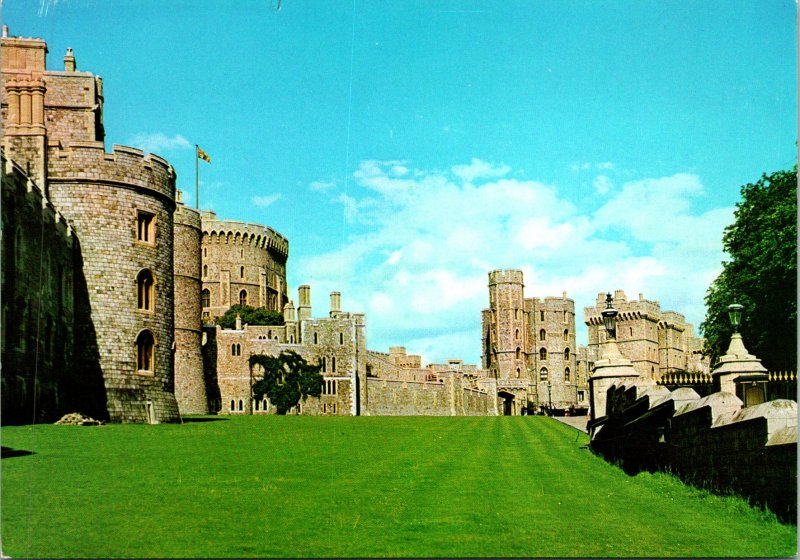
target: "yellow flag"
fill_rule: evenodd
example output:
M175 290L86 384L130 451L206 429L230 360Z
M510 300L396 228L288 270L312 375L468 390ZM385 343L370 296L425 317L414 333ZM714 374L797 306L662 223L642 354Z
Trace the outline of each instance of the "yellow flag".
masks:
M211 159L209 155L205 152L198 146L197 149L197 157L209 163L211 163Z

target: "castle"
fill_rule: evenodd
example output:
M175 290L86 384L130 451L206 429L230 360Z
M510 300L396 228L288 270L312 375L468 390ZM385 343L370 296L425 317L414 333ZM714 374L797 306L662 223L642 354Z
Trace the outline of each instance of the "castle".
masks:
M296 306L287 286L288 239L266 226L219 219L214 213L184 206L172 166L159 156L118 144L105 151L102 78L78 70L74 53L68 48L61 70L46 70L47 45L42 39L10 37L4 27L2 41L2 423L48 422L75 410L110 422L177 422L183 414L273 414L271 402L253 399L252 386L261 373L250 368L248 356L293 350L322 369L323 395L300 402L294 413L328 415L381 415L404 414L459 415L533 414L545 410L581 414L588 409L588 381L596 346L602 342L595 311L584 310L590 334L589 348L576 344L575 301L566 297L525 298L522 271L500 270L489 272L489 307L482 311L481 367L455 359L422 367L421 358L394 346L386 353L367 350L365 315L341 310L341 293L332 292L327 316L313 318L309 285L299 286ZM635 364L653 376L674 368L688 369L699 345L680 314L659 311L657 302L627 302L619 291L615 301L631 323L628 351ZM283 326L241 325L226 330L212 322L234 304L247 304L283 314Z

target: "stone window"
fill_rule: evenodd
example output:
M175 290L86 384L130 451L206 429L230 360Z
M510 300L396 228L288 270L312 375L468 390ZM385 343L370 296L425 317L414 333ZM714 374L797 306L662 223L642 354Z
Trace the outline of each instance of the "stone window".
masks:
M245 268L246 267L242 266L240 268L240 278L244 279L245 277Z
M565 324L569 322L569 313L568 311L564 311L563 313L564 317L564 322Z
M539 332L539 340L541 341L545 341L546 339L546 333L545 329L541 329Z
M207 248L203 248L203 257L207 257Z
M239 399L238 404L238 409L239 411L243 411L243 400L241 399Z
M545 319L545 314L544 310L540 310L540 321L544 321Z
M331 358L331 372L335 372L336 370L336 360L335 356Z
M203 265L203 276L204 278L208 277L208 265Z
M253 406L255 411L258 411L259 409L259 402L261 401L253 400Z
M337 395L337 381L328 379L324 382L322 390L323 395Z
M204 289L203 288L201 297L202 303L202 307L206 308L211 306L211 294L209 289Z
M339 333L340 343L340 345L344 345L344 338L343 333Z
M138 210L137 213L137 240L144 243L153 244L155 243L155 216L154 214Z
M247 305L247 291L245 290L241 290L239 294L239 304L242 305Z
M577 399L579 402L583 402L585 399L585 395L584 391L581 390L577 392Z
M515 329L515 340L518 340L519 338L519 329Z
M313 337L314 343L314 344L318 344L318 333L315 332Z
M154 353L155 341L152 332L148 330L144 330L139 333L136 340L137 350L137 371L151 373L154 371Z
M571 379L570 375L571 375L570 369L568 366L564 371L564 375L565 383L569 383Z
M143 269L137 276L137 305L139 310L144 311L154 311L154 279L151 271L147 269Z
M262 400L262 409L265 411L269 410L268 409L268 402L266 398Z
M569 348L565 348L564 353L564 360L567 360L567 362L570 358L570 350Z
M327 370L327 360L324 356L321 361L321 364L322 372L326 372Z
M231 400L230 405L230 409L232 412L235 411L235 401L233 400Z
M540 381L547 381L548 379L548 371L546 367L542 367L540 370Z
M520 367L516 368L516 378L520 378L521 372Z
M232 344L231 349L231 355L234 356L241 356L241 345L237 343L238 344Z
M547 352L546 348L542 347L543 348L540 348L539 354L540 360L542 360L543 361L547 359Z
M565 329L563 335L563 339L566 341L570 340L569 339L569 329Z
M516 359L520 359L521 357L521 350L518 346L516 349Z

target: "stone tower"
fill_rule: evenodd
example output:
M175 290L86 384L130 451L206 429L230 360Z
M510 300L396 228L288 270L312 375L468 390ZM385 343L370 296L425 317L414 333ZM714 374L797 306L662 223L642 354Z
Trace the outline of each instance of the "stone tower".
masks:
M201 349L202 336L201 269L201 241L202 235L200 211L186 207L180 200L180 191L178 191L178 201L174 217L174 279L175 309L175 394L181 414L208 414L208 405Z
M273 229L256 224L216 219L216 213L204 210L201 214L203 231L202 242L203 320L208 322L225 313L231 305L242 303L282 313L287 301L286 266L289 248L288 240Z
M151 422L172 421L179 418L174 392L173 358L174 322L173 276L173 215L175 208L175 174L168 161L134 148L116 146L107 154L104 144L102 79L90 73L77 71L74 54L68 50L63 71L45 70L46 44L40 39L2 37L3 148L6 156L29 170L51 205L65 217L76 237L81 268L75 271L76 307L83 308L78 296L86 300L85 313L75 313L76 368L101 371L109 420L125 422Z
M557 409L565 409L577 403L577 351L575 333L575 303L564 292L561 297L551 297L526 299L526 308L530 321L529 329L531 342L528 362L539 397L539 402ZM546 387L550 382L550 390Z
M484 368L489 369L498 380L528 380L525 355L526 324L524 311L523 282L522 272L518 270L496 270L489 273L489 291L490 307L484 317Z

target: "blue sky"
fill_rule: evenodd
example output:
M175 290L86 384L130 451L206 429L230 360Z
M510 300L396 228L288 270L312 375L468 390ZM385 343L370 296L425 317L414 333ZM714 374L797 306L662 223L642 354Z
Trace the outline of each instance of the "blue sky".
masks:
M476 364L480 355L480 310L488 305L487 272L500 267L524 270L527 296L561 295L564 290L576 301L579 342L586 343L581 311L602 291L625 289L630 298L641 292L699 325L704 315L703 294L720 269L722 231L732 220L741 185L795 164L797 131L796 2L771 0L713 2L446 0L367 1L265 0L246 2L75 0L5 0L2 15L12 35L41 37L49 43L48 67L59 70L66 47L73 47L79 69L104 76L106 144L131 144L166 157L176 169L188 203L194 204L194 143L212 155L212 165L201 163L201 203L223 218L267 224L290 238L289 281L295 300L297 285L310 283L315 315L327 314L329 291L340 290L344 309L367 312L369 348L380 350L400 344L434 362L459 357Z

